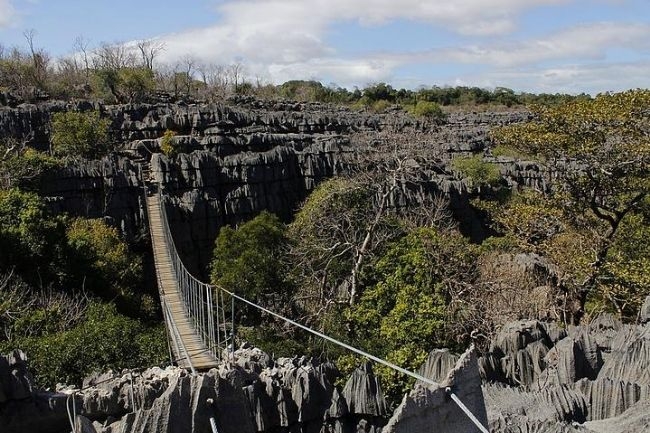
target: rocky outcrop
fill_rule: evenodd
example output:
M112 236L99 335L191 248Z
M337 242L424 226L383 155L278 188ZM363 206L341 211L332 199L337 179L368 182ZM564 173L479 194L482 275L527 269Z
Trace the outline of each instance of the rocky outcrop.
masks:
M418 383L413 391L406 395L381 433L389 433L439 431L466 433L481 432L478 428L459 407L450 398L448 392L452 391L484 427L488 424L475 350L471 348L463 354L439 385L432 385L424 386ZM429 366L438 364L441 359L440 352L432 352L425 364Z
M643 325L650 322L650 296L648 296L643 304L640 311L640 321Z
M34 381L32 375L27 369L27 359L24 353L19 350L15 350L7 356L0 356L0 404L13 401L18 401L30 398L34 390Z
M623 325L611 316L603 315L588 324L569 328L568 332L559 333L551 325L541 322L517 322L506 325L492 343L490 352L479 360L482 375L488 383L483 386L491 429L496 432L527 431L561 432L570 431L640 431L647 427L648 418L640 415L638 408L647 406L650 401L650 328L646 325ZM612 424L607 420L620 419L627 412L633 421L620 423L614 430L607 430ZM583 424L579 428L575 423Z
M27 397L12 393L12 401L0 402L0 425L3 433L60 433L70 430L73 421L78 432L91 433L211 433L211 421L221 433L287 432L306 433L323 431L344 433L353 432L429 431L432 424L446 431L474 431L471 422L449 398L446 389L450 388L485 425L486 418L475 352L471 348L446 372L440 386L418 386L408 395L385 426L390 414L371 364L365 363L354 371L342 389L334 384L340 374L333 364L301 358L282 358L274 360L259 349L245 346L234 352L234 361L225 362L207 372L191 375L185 370L174 367L149 369L144 371L109 372L86 379L82 388L61 387L55 392L44 392L29 388ZM434 351L421 370L442 373L441 367L455 357L444 351ZM12 366L24 365L23 361L12 361Z
M46 173L43 177L40 192L45 198L50 209L57 213L65 212L71 215L89 218L104 218L114 226L119 228L125 237L131 241L136 241L146 235L144 196L144 185L141 172L142 166L126 158L114 155L100 160L71 162L63 168Z
M235 352L235 363L223 363L218 368L196 375L175 367L165 369L155 368L140 372L107 373L86 380L82 389L62 388L55 392L35 392L24 380L19 385L3 381L3 391L11 400L0 402L0 425L3 433L33 432L54 433L65 431L72 417L82 431L94 433L141 432L158 433L211 432L210 417L216 423L219 432L272 432L281 431L312 432L331 427L335 431L378 431L385 422L388 412L378 381L368 364L354 372L342 391L333 384L339 374L334 364L314 362L303 358L273 360L258 349L244 347ZM9 356L14 377L24 378L16 370L24 371L24 358L17 359L18 352Z
M348 172L365 152L372 151L378 141L400 139L418 144L413 154L431 161L432 167L423 167L420 186L400 188L390 200L397 207L422 200L423 194L446 195L462 230L477 240L486 235L468 201L467 183L454 178L444 167L456 154L482 153L490 144L488 133L492 127L526 120L530 114L523 112L483 112L451 113L443 124L423 122L400 111L381 114L362 112L325 104L238 99L222 104L131 104L108 106L84 101L69 103L59 101L0 108L0 135L16 137L37 148L45 150L49 147L51 113L70 110L83 111L96 110L111 121L110 135L118 144L119 157L111 157L104 160L71 163L66 168L48 173L42 181L41 192L56 211L64 211L76 216L105 217L122 230L128 241L135 241L146 231L142 224L143 207L139 195L142 185L139 165L129 161L147 161L153 158L154 173L172 197L169 203L171 221L179 248L188 263L197 263L195 271L204 270L219 228L226 224L235 224L248 219L263 210L268 210L288 219L308 193L323 179ZM496 162L513 182L535 183L535 167L505 160ZM168 129L177 134L173 140L181 154L174 158L160 157L160 139Z

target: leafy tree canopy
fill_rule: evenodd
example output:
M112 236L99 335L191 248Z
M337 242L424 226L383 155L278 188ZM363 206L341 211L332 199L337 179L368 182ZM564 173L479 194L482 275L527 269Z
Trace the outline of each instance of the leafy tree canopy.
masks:
M583 307L588 296L601 282L604 277L603 272L611 248L615 243L622 224L627 216L639 211L650 191L650 90L632 90L621 93L602 94L592 99L577 99L556 107L537 107L533 109L536 118L528 123L509 126L496 131L494 137L497 142L538 158L557 176L555 195L577 218L586 211L599 221L591 225L596 238L591 270L580 286L578 293L579 302ZM578 312L577 319L583 312Z
M376 283L366 288L359 301L348 313L358 345L401 366L410 369L418 369L431 349L442 347L453 347L456 343L450 333L446 332L448 318L448 305L453 295L466 283L471 282L477 249L456 232L441 232L432 228L422 228L414 231L403 238L391 244L386 253L378 260L370 273L376 277ZM389 393L398 393L392 397L399 398L407 386L407 381L389 370L379 367L379 373L384 379Z
M52 114L52 125L51 139L53 152L57 155L67 157L81 157L89 159L98 158L108 153L109 149L109 142L108 129L110 123L108 119L101 118L98 112L76 112L71 111Z
M227 226L221 229L216 241L211 269L211 278L214 283L253 299L263 294L268 294L283 286L283 274L280 266L282 250L285 242L284 226L277 217L263 210L257 217L235 229Z

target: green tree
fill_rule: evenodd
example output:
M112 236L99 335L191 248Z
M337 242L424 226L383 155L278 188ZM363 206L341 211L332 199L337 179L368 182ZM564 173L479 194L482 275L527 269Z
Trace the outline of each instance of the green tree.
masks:
M67 230L67 245L70 251L70 256L68 263L71 277L76 286L84 286L93 293L105 299L110 300L117 298L118 306L123 309L133 310L136 291L141 282L142 266L140 258L130 252L128 246L121 238L117 229L109 226L102 219L89 219L77 218L70 223Z
M51 134L52 150L57 155L67 157L99 158L107 154L109 150L109 139L108 130L110 123L108 119L101 118L99 112L70 112L53 113L51 127L52 129Z
M39 190L41 175L47 171L61 165L61 162L56 158L44 153L29 148L23 149L16 149L13 151L9 150L18 144L13 144L6 152L5 158L0 159L0 189L9 189L13 187L18 187L24 190Z
M24 337L18 336L14 339L0 344L0 351L5 352L18 346L25 351L30 360L30 365L40 385L53 387L56 383L80 384L84 377L96 371L104 371L110 368L116 370L163 364L167 356L166 338L163 326L147 327L141 322L119 314L114 305L94 303L89 308L84 320L74 327L66 331L49 333L39 336Z
M439 122L444 120L446 116L441 107L436 103L423 100L419 100L412 108L411 113L416 116L430 119Z
M375 354L408 369L416 370L426 358L429 351L435 348L456 346L455 336L448 332L451 318L448 313L448 304L464 285L471 283L474 276L474 265L478 250L456 232L443 232L430 228L420 228L392 244L369 272L377 282L365 289L357 305L350 309L348 315L357 344ZM393 399L399 399L411 383L391 370L379 367L378 371L384 387Z
M51 281L61 281L65 261L64 256L65 232L64 219L50 214L42 200L38 195L14 188L7 190L0 190L0 269L5 270L15 269L21 276L31 283L36 284L46 284Z
M211 278L212 282L229 290L234 290L239 294L252 300L256 300L263 295L281 291L284 285L284 274L281 266L282 256L286 243L285 228L278 218L268 212L264 211L257 216L236 229L227 226L222 227L217 238L211 265Z
M610 94L601 94L592 99L577 99L563 105L552 107L533 107L535 119L528 123L509 126L497 131L494 136L497 143L512 147L527 154L538 157L558 178L556 194L566 194L567 202L577 214L588 212L599 220L600 226L591 271L581 284L576 294L582 308L590 295L598 287L611 248L625 219L636 211L648 195L650 188L650 133L650 90L631 90L626 92ZM582 311L576 312L576 320L581 317Z
M145 101L155 88L155 78L153 70L145 67L130 67L126 68L120 69L118 73L118 84L121 90L120 93L124 95L127 101L131 103L135 103Z
M167 129L164 133L160 140L160 148L163 153L167 156L173 156L177 154L179 150L179 146L175 138L177 132Z
M460 157L452 160L452 168L460 173L471 182L472 185L480 190L481 186L489 186L496 187L501 183L502 177L500 171L499 166L484 160L479 154L471 157Z

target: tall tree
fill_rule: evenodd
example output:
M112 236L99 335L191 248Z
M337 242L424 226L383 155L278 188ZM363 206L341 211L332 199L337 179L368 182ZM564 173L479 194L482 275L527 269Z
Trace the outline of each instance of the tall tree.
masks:
M591 99L577 99L556 107L533 107L534 119L528 123L509 126L497 131L494 136L498 143L511 147L540 159L558 180L555 194L564 194L570 210L577 214L590 213L600 221L597 243L590 272L578 289L576 295L583 308L589 294L598 286L610 249L617 237L622 222L632 213L638 209L650 191L650 90L631 90L621 93L601 94ZM583 311L578 311L575 318L579 319Z

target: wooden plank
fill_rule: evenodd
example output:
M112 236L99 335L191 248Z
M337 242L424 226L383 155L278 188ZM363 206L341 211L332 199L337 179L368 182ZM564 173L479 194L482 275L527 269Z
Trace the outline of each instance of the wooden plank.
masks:
M166 241L157 195L147 196L147 204L156 272L159 278L161 296L169 308L172 320L175 324L183 344L194 368L202 370L216 367L218 362L203 344L191 323L191 319L187 316L185 306L182 300L178 285L175 278L173 266ZM188 363L182 360L184 353L174 353L175 359L180 359L179 364L184 367L189 367Z

